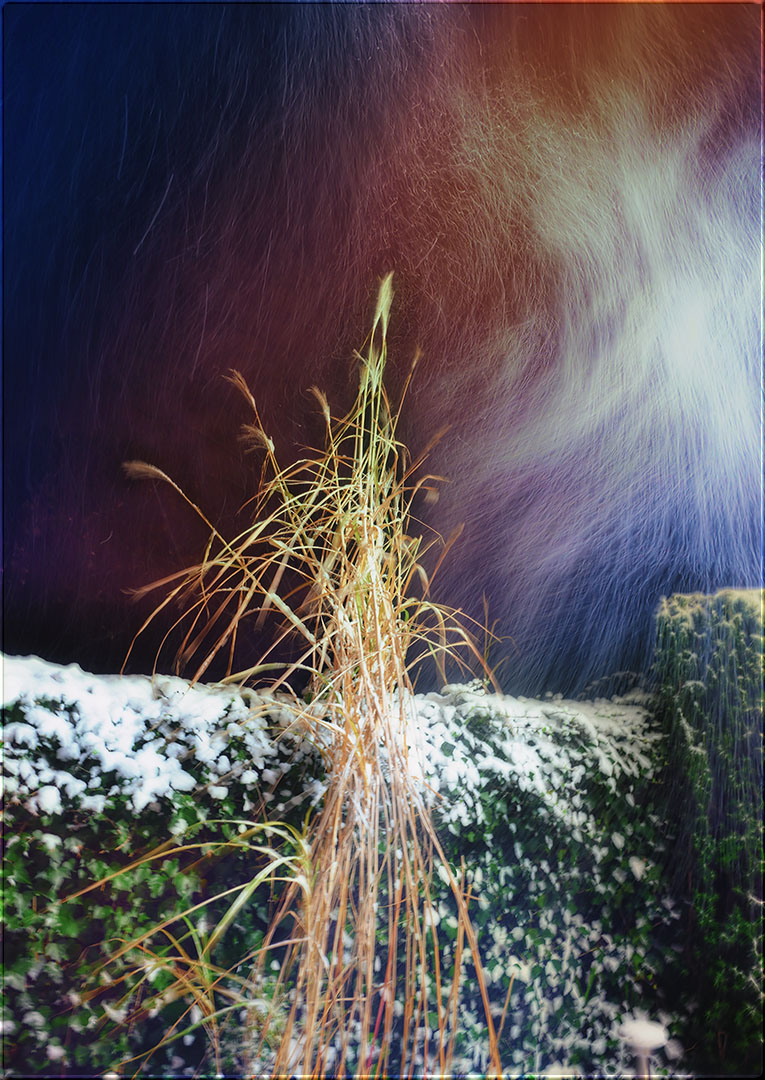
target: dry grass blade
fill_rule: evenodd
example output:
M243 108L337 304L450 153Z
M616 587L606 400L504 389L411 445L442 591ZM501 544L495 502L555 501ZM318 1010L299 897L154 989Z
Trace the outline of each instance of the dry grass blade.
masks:
M207 827L218 825L236 826L241 830L237 836L219 843L197 841L183 844L168 842L65 899L64 904L94 889L103 889L115 879L139 867L160 863L171 854L173 858L197 852L201 861L238 849L261 862L261 869L249 880L210 896L179 913L171 915L128 940L120 940L110 956L95 971L96 975L109 973L110 969L123 969L116 979L109 974L105 984L125 991L115 1006L104 1006L105 1012L128 1026L141 1021L179 998L189 1003L157 1045L135 1057L116 1063L121 1068L138 1061L136 1077L158 1050L203 1026L207 1035L218 1073L221 1069L221 1021L235 1010L256 1014L264 1026L264 1017L278 1005L259 996L255 984L232 968L224 969L213 962L213 954L240 912L263 884L284 883L308 890L311 875L308 844L302 834L286 823L268 821L207 821ZM193 917L224 900L228 905L208 934ZM257 959L270 948L266 945L239 960L236 967ZM159 992L150 985L159 974L166 976ZM84 995L87 1000L98 996L102 989L91 989ZM292 855L279 850L274 844L292 846ZM280 942L281 949L293 942Z
M272 1057L265 1027L253 1059L277 1075L385 1075L390 1065L411 1076L424 1059L427 1069L448 1072L454 1052L461 943L467 939L484 1001L490 1066L499 1075L501 1067L477 943L462 883L445 867L457 903L460 947L452 977L443 970L430 882L435 859L445 861L427 809L424 784L412 778L407 751L413 723L410 667L417 655L432 655L443 670L444 658L463 646L482 663L473 639L449 611L428 600L430 580L420 562L426 547L411 531L412 502L424 481L412 478L417 468L396 436L399 412L393 412L384 388L387 331L393 292L391 274L382 281L369 339L358 355L360 374L356 403L345 417L333 420L324 394L313 389L327 423L324 450L281 469L249 388L239 373L230 376L255 415L245 434L266 456L261 490L249 505L253 523L229 544L213 530L203 564L190 569L172 594L184 599L195 630L186 634L185 652L202 655L198 676L232 638L245 615L258 610L258 625L271 613L282 618L284 631L303 643L301 658L283 673L310 670L311 711L296 701L294 715L321 749L327 766L324 806L312 823L307 861L312 876L288 888L265 944L270 945L284 920L295 920L294 944L279 982L290 989L292 1003ZM262 661L226 678L243 680L264 669ZM261 961L253 975L256 983L265 976ZM423 1032L432 1013L437 1017L431 1033ZM396 1017L396 1002L405 1002L403 1017ZM200 596L208 619L200 623ZM409 591L419 581L419 597Z

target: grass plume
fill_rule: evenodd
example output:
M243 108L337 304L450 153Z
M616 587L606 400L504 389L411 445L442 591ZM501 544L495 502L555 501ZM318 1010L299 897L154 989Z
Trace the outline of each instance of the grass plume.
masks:
M347 416L336 420L322 391L313 389L325 421L324 447L282 468L251 391L239 372L229 377L248 403L253 416L241 435L247 449L264 455L259 493L246 505L249 524L235 539L227 541L196 506L183 496L211 530L202 562L143 589L165 588L167 594L141 629L171 603L181 605L179 664L194 663L193 681L201 679L218 654L228 655L226 681L272 678L272 686L289 689L292 675L307 677L309 706L293 694L295 721L322 751L327 771L327 795L310 828L305 872L288 885L252 976L256 984L265 977L263 964L280 925L291 918L295 925L276 989L288 1003L273 1053L268 1018L253 1034L253 1062L268 1060L273 1074L385 1076L395 1038L397 1072L409 1076L425 1068L448 1073L457 1029L461 944L466 941L484 1000L491 1068L501 1074L497 1043L466 893L444 858L428 812L423 782L411 767L410 756L417 720L411 708L413 662L430 656L444 673L444 659L462 648L483 664L472 636L451 611L432 602L422 557L429 545L412 532L412 503L420 489L432 489L440 478L420 474L425 454L414 462L396 435L401 408L417 356L395 411L384 388L386 342L393 292L391 274L382 280L370 335L359 354L359 386L355 403ZM232 670L239 625L254 617L259 627L270 617L279 621L278 643L288 638L298 642L298 658L281 666L266 653L246 669ZM460 950L451 975L442 969L430 883L435 860L443 863L458 905ZM180 490L162 471L134 462L125 467L131 476L161 478Z

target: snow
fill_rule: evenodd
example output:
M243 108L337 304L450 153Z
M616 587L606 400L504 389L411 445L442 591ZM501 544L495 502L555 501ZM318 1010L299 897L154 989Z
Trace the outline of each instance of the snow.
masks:
M199 685L192 687L183 679L164 676L93 676L74 664L62 667L34 657L3 657L3 706L6 711L17 702L22 707L23 721L12 721L4 728L6 791L37 813L53 814L62 812L61 794L74 799L91 786L98 788L103 777L113 773L120 790L128 790L134 812L139 813L156 800L192 790L198 782L181 761L203 765L219 776L231 772L231 761L223 752L232 733L243 732L250 758L243 782L255 783L266 758L277 756L266 730L264 706L273 699L249 691ZM56 762L83 764L91 777L88 784L63 769L50 771L45 743L54 746ZM83 806L98 811L107 792L93 791ZM211 792L216 798L225 798L225 785L213 785Z
M37 808L40 812L51 814L56 813L61 811L61 801L58 789L51 785L47 785L39 789L35 798L34 803Z
M631 856L628 861L629 862L629 866L636 880L641 880L645 871L646 865L645 861L635 856Z
M216 686L193 686L178 678L93 676L74 664L62 668L36 658L3 658L3 704L7 708L19 703L4 731L4 768L7 798L38 815L56 816L72 805L102 814L111 795L119 792L137 814L164 801L167 812L176 796L204 786L211 799L226 799L233 779L272 806L270 788L282 784L295 756L316 752L297 729L293 704L284 694ZM455 686L392 705L402 719L411 772L425 802L437 804L442 823L453 832L482 822L484 787L499 782L508 790L531 795L538 804L542 833L546 814L565 827L576 842L586 844L597 865L622 857L625 875L640 881L649 862L626 833L596 829L583 792L596 769L604 786L645 774L650 765L651 745L656 736L644 699L639 696L594 702L538 701ZM527 1010L540 1011L533 971L536 956L545 973L546 993L582 996L569 971L573 937L577 951L590 933L587 949L610 938L596 919L584 926L581 916L564 911L560 925L562 970L552 963L553 955L532 950L521 926L509 931L499 925L492 954L498 965L486 977L503 990L510 968L524 989ZM516 839L511 864L502 869L512 891L514 874L526 873L534 889L548 888L555 872L546 858L529 858ZM617 1007L594 993L581 1007L593 1022L617 1026ZM307 776L289 805L302 799L306 808L322 799L324 782ZM657 1038L663 1027L638 1019L625 1025L622 1033L628 1044L636 1036ZM483 871L477 863L467 869L481 910L490 903L482 894ZM622 961L616 955L603 955L602 968L617 972ZM186 823L173 817L167 827L177 839L184 835ZM433 919L451 928L454 919L445 907ZM545 910L540 917L540 931L556 931ZM476 735L475 720L490 725L491 737ZM46 847L58 841L52 833L44 833ZM279 797L292 795L279 786ZM244 794L244 811L252 805Z
M640 1051L649 1052L664 1046L668 1042L669 1034L663 1025L640 1018L626 1021L621 1026L621 1035L631 1046Z

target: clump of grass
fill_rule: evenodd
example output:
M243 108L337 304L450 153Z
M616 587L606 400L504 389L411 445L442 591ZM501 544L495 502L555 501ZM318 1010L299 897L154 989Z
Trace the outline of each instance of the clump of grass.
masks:
M176 1002L182 1003L176 1018L157 1045L119 1063L121 1067L137 1062L136 1074L162 1049L202 1028L206 1034L217 1075L222 1074L225 1024L233 1013L246 1016L248 1024L276 1014L272 979L266 993L239 971L271 948L265 944L239 959L234 967L221 967L214 955L230 927L261 885L289 882L307 889L309 875L309 848L304 835L288 824L266 820L259 822L229 820L207 822L208 827L238 828L238 835L219 843L196 841L174 844L164 843L116 871L65 898L66 904L138 869L162 864L171 846L174 856L196 855L202 865L212 858L243 851L261 867L252 878L208 897L117 944L116 948L93 972L103 986L87 990L82 1001L97 999L106 985L113 1003L102 1006L107 1017L131 1028ZM223 906L223 914L208 928L207 910ZM278 1017L272 1025L272 1043L281 1030Z
M141 591L164 587L168 593L141 629L173 602L182 605L179 664L195 660L194 681L201 679L216 656L228 652L227 681L243 681L281 670L272 685L287 687L295 672L307 673L310 707L294 695L294 719L322 751L327 771L327 796L311 827L306 874L289 884L252 977L264 979L263 963L279 926L289 917L295 921L294 940L280 974L276 996L292 1000L269 1065L274 1074L385 1074L395 1031L397 1073L410 1076L423 1065L448 1073L458 1021L459 955L449 976L442 968L430 883L435 858L445 867L459 912L460 942L467 942L483 997L492 1070L501 1073L497 1042L466 895L445 859L428 812L422 781L414 779L409 759L413 657L431 656L443 671L444 658L463 646L481 663L475 643L451 611L429 600L430 580L420 561L428 545L411 533L413 501L419 490L439 478L418 475L427 452L414 463L396 434L401 408L413 367L395 411L385 392L386 339L393 291L391 274L381 284L372 329L359 358L359 390L350 413L334 419L324 394L312 388L325 420L325 446L282 469L246 381L236 372L230 378L250 404L253 420L242 432L248 448L265 454L260 489L248 506L250 524L233 540L228 542L166 474L144 463L128 463L128 475L165 480L177 490L211 529L203 561ZM277 644L287 637L299 642L298 658L284 666L271 659L271 650L247 669L231 672L239 625L255 614L257 627L270 615L281 620ZM271 1024L268 1016L259 1026L253 1061L264 1060Z

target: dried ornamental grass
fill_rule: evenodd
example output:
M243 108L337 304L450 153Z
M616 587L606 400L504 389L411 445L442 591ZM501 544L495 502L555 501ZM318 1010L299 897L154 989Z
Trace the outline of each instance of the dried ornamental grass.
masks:
M360 378L356 402L346 417L334 419L324 394L313 388L325 419L325 448L281 469L245 379L236 372L230 378L250 404L254 419L242 432L247 446L265 453L259 493L247 506L252 522L233 540L228 542L166 474L139 461L126 464L127 475L167 480L211 529L202 562L142 589L167 588L167 594L141 629L173 602L181 604L184 633L177 663L195 662L195 682L222 650L228 650L227 682L240 682L282 669L272 686L285 686L295 672L308 673L310 707L294 696L295 721L324 753L328 785L322 809L310 826L310 879L303 874L289 886L266 941L269 946L284 919L295 919L294 943L282 968L274 1000L291 1001L270 1069L309 1076L386 1073L394 1036L400 1043L395 1065L400 1075L411 1075L423 1065L448 1073L457 1029L461 954L449 974L442 969L430 884L434 860L442 862L457 903L461 942L466 939L483 998L492 1071L501 1074L496 1035L466 895L445 859L426 808L423 789L410 767L407 733L411 727L412 657L431 656L443 671L444 658L462 646L483 664L473 639L451 611L428 600L430 581L420 561L427 546L410 534L412 502L419 490L439 478L415 477L428 451L413 463L395 433L408 380L397 409L392 411L383 383L393 278L388 274L381 285L371 333L359 358ZM231 672L240 620L255 613L258 628L270 614L282 620L276 645L288 637L300 642L300 657L285 666L270 659L273 645L256 665ZM259 1027L254 1061L263 1060L271 1024L268 1018ZM256 983L264 978L265 949L253 975Z
M235 968L223 968L213 960L213 954L237 916L263 883L292 882L307 888L308 849L303 836L287 824L268 821L208 821L209 826L237 826L240 835L215 846L206 842L164 844L66 898L68 903L142 867L161 863L172 846L174 855L199 854L199 863L216 854L226 854L238 848L259 861L261 868L252 879L211 896L121 942L95 970L98 980L123 993L114 1005L102 1004L105 1015L116 1023L131 1026L154 1015L179 998L186 1006L158 1043L135 1057L120 1061L120 1067L138 1062L136 1076L158 1051L202 1028L210 1045L217 1075L223 1071L224 1021L243 1010L248 1018L268 1016L273 1010L269 994L254 994L252 982L238 974L242 965L267 950L267 945L240 959ZM225 912L209 930L203 912L218 901L225 901ZM97 998L102 990L98 986L81 995L84 1002ZM123 969L117 978L110 973L116 964ZM285 854L285 847L293 847L294 854Z

